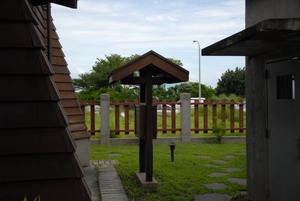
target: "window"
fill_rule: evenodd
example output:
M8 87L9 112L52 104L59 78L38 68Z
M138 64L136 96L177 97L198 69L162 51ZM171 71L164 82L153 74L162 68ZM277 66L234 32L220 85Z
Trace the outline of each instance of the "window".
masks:
M277 99L295 99L295 76L292 74L288 75L280 76L277 77Z

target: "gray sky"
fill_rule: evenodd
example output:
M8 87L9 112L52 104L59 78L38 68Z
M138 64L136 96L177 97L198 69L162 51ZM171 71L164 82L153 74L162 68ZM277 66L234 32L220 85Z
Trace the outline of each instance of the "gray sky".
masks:
M80 0L78 3L78 9L72 9L52 4L52 14L57 31L73 78L78 77L78 74L90 71L97 58L101 59L110 54L119 54L123 56L129 56L133 54L143 54L151 50L153 50L165 57L177 59L182 61L184 65L183 67L190 72L190 81L198 81L199 66L198 61L198 45L192 40L199 40L202 49L203 48L244 29L245 25L245 0L155 0L117 0L109 1L97 0ZM228 69L232 69L245 66L244 57L227 57L201 56L201 82L216 88L216 84L222 73Z

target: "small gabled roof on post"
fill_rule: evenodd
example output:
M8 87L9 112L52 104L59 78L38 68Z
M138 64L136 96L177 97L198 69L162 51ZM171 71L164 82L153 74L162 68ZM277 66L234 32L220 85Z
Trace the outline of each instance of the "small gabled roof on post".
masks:
M124 84L142 84L144 81L141 75L145 71L151 71L153 78L153 84L172 83L183 82L188 81L189 77L189 71L188 71L155 52L151 50L143 55L132 61L116 69L110 74L109 79L109 84L114 82L119 81ZM139 71L141 77L134 77L134 73Z
M77 8L77 0L32 0L32 4L35 5L43 5L49 3L54 3L64 6L72 8Z

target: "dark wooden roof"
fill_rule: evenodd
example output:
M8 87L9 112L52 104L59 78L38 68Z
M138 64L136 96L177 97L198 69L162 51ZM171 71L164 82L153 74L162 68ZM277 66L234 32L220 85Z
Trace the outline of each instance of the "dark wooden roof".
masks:
M77 8L77 0L32 0L33 5L43 5L49 3L54 3L68 7L73 8Z
M68 126L69 121L61 102L61 95L58 90L53 76L55 72L49 62L46 53L44 30L44 23L45 7L40 6L36 7L31 5L28 0L0 0L0 67L0 94L0 162L1 166L0 179L0 200L23 200L25 195L32 201L38 193L44 201L62 200L67 201L91 201L90 192L83 178L83 172L75 153L75 144ZM2 13L2 7L11 10Z
M142 74L144 70L148 69L150 68L155 81L156 82L152 84L172 83L188 81L189 73L188 71L167 59L166 58L151 50L143 55L132 61L114 70L111 74L109 78L109 83L120 81L125 84L138 84L143 81L142 78L134 77L134 73L138 71Z
M271 19L265 20L240 32L235 34L216 43L207 47L202 50L202 55L218 55L241 56L262 55L266 55L288 53L299 51L300 43L300 19L298 18L296 19Z

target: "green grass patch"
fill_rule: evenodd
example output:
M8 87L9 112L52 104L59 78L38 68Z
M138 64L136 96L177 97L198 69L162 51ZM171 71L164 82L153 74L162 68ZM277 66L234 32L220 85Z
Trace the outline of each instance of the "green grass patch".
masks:
M152 193L148 193L140 188L134 177L135 171L139 171L138 160L138 145L133 145L123 146L91 145L91 160L118 160L119 164L115 166L120 176L126 192L131 200L162 200L166 201L181 200L193 200L196 195L211 193L226 193L234 197L238 196L240 190L246 190L246 186L242 186L228 182L227 178L231 177L242 178L246 178L246 156L239 153L245 152L246 147L245 143L217 144L212 144L201 143L197 144L177 144L175 150L175 162L171 163L170 150L169 145L164 145L154 144L154 176L159 184L157 192ZM207 176L213 172L227 172L224 168L231 167L240 168L241 171L228 173L228 176L220 177L213 177ZM229 187L223 190L209 190L203 185L215 182L225 183ZM227 164L218 164L212 160L224 160L228 162ZM221 165L217 168L207 167L203 165L208 164ZM122 154L119 156L107 156L111 153L117 153ZM203 158L195 157L200 155L211 156L211 158ZM225 158L226 155L235 155L237 158Z

